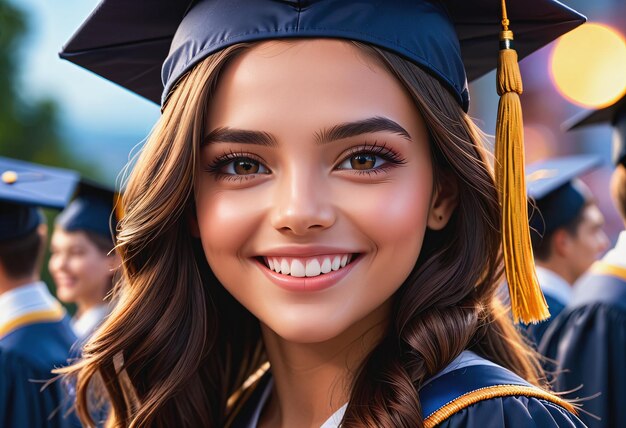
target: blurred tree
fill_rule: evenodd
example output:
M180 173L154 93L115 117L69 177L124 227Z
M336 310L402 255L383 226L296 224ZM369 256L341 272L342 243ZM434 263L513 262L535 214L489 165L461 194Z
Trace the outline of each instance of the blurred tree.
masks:
M73 168L85 171L89 167L77 161L63 143L58 114L58 106L54 100L46 98L26 101L21 95L19 77L19 48L28 28L25 14L8 0L0 0L0 155L56 166Z

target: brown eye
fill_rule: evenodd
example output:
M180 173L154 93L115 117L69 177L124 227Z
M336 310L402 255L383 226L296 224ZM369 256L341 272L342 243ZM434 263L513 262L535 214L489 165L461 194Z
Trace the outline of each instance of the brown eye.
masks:
M358 154L353 156L349 159L351 168L357 170L366 170L374 168L376 164L377 156L369 154Z
M243 158L245 159L240 159L233 162L234 173L238 175L242 175L255 174L259 172L260 166L259 162L255 161L251 159Z

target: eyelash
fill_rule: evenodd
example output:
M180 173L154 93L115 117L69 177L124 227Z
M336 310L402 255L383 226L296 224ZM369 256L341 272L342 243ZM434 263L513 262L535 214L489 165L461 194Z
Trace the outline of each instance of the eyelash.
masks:
M213 175L218 179L222 180L239 182L247 180L251 178L251 176L243 175L234 175L221 172L221 169L233 161L243 159L249 159L263 164L262 160L256 156L249 153L241 152L236 152L231 150L217 157L203 169Z
M365 143L359 146L351 148L348 152L337 165L339 165L355 155L366 154L378 156L382 158L385 162L383 165L371 169L363 170L359 170L341 169L351 171L360 175L376 175L386 171L392 167L402 165L406 163L406 159L393 150L387 147L386 143L379 144L375 141L373 144Z
M385 163L378 167L365 170L349 170L360 175L376 175L386 171L391 167L401 165L406 163L406 159L393 150L387 147L386 143L380 144L374 142L373 144L365 143L350 149L335 166L335 169L339 165L355 155L366 154L378 156L384 159ZM251 179L254 175L234 175L221 172L222 169L231 162L240 159L249 159L262 164L262 160L256 156L249 153L241 152L236 152L231 150L217 157L203 169L213 175L218 179L239 182ZM344 171L350 169L340 169Z

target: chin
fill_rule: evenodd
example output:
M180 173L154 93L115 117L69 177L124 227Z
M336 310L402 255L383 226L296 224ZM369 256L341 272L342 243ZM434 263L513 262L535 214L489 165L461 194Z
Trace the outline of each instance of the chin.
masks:
M324 313L312 314L311 311L294 311L294 316L289 317L287 313L283 312L281 317L273 316L263 323L268 327L277 335L286 341L294 343L309 344L325 342L333 339L339 336L349 328L349 324L345 322L347 320L341 320Z

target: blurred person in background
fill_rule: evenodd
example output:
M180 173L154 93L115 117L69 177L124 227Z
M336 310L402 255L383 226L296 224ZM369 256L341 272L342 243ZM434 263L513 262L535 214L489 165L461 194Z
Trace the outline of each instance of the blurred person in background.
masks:
M569 301L574 283L608 248L610 244L608 238L603 230L604 217L598 207L590 189L577 177L599 166L601 159L595 156L580 155L549 159L529 165L527 172L527 192L531 200L529 207L532 245L538 279L548 305L551 317L541 323L525 325L529 338L538 344L550 323L563 309Z
M572 299L546 332L538 350L556 362L554 388L559 391L576 391L577 396L584 399L581 418L591 428L626 426L626 407L624 401L626 394L626 231L622 231L615 246L576 283ZM611 182L611 196L626 225L626 96L613 105L586 115L583 119L576 121L572 128L610 121L614 130L613 148L615 168Z
M108 314L110 310L108 299L114 283L115 270L121 261L114 250L114 233L116 224L114 212L114 192L96 185L83 182L80 186L77 196L63 212L57 217L51 241L51 255L48 267L56 285L58 298L65 303L75 303L78 309L71 321L72 327L79 339L85 339L96 329Z
M76 182L74 172L52 169L0 157L0 400L0 427L62 427L70 425L71 418L65 416L64 409L68 401L58 381L44 387L45 382L53 378L52 369L66 365L70 348L76 339L69 324L69 318L63 307L50 293L39 275L46 243L47 226L40 206L61 208L68 202Z

